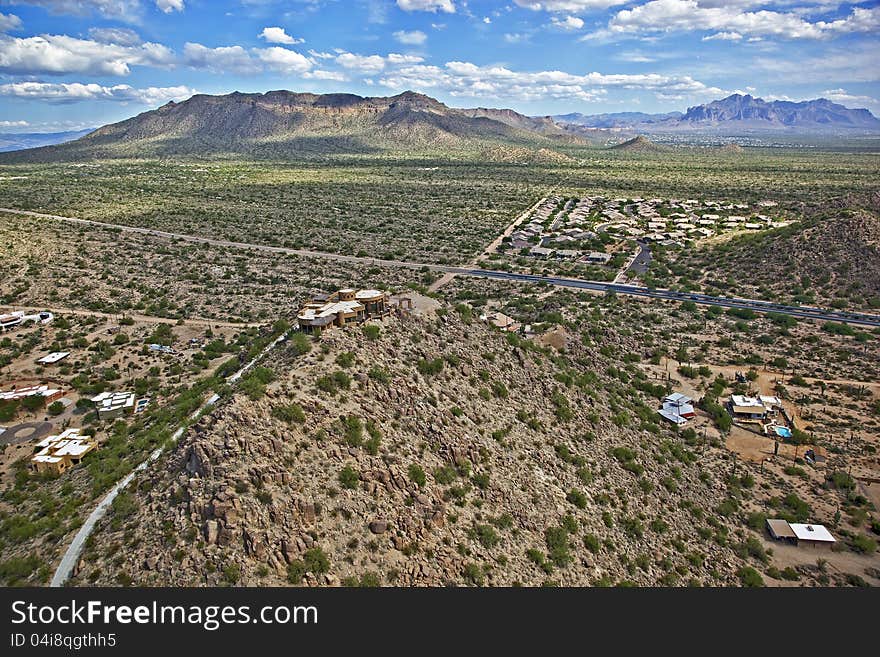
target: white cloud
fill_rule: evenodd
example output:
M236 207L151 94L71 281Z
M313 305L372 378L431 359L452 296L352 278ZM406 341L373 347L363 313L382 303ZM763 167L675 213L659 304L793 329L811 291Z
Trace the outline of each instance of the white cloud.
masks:
M848 17L829 22L821 21L811 22L795 13L764 10L751 12L742 10L735 2L716 6L707 6L700 0L652 0L642 5L620 11L609 21L608 32L620 36L630 36L645 33L661 33L707 31L723 34L736 34L753 38L776 37L787 39L824 39L840 33L872 32L880 28L880 8L863 9L856 7Z
M315 70L303 73L302 77L307 79L324 80L343 82L349 81L349 78L344 73L336 71L331 71L320 69Z
M380 84L395 90L413 89L428 92L443 91L454 97L483 98L502 100L537 101L555 99L591 102L603 99L609 89L643 90L655 93L658 97L676 95L684 97L716 97L724 90L709 86L688 76L678 76L654 74L602 74L596 72L580 75L556 71L520 72L501 66L480 66L472 63L451 61L441 67L429 65L409 65L387 73L379 80Z
M131 46L140 44L142 40L138 34L133 30L126 28L113 27L101 28L94 27L89 29L89 36L94 40L99 42L127 46Z
M265 27L260 34L259 37L270 43L289 45L294 45L304 43L304 39L296 38L287 34L284 28L280 27Z
M265 63L267 67L273 70L284 73L302 73L311 69L313 65L311 61L300 53L278 46L262 49L255 49L254 52L261 61Z
M616 60L634 63L651 63L657 61L657 56L652 55L648 55L640 51L628 51L614 55Z
M807 56L782 58L777 56L758 57L751 64L752 69L768 74L770 79L789 84L827 84L831 86L837 86L843 83L880 81L880 67L876 66L880 58L880 45L875 41L870 43L829 49Z
M354 70L364 73L376 73L382 71L385 67L385 59L379 55L364 56L346 52L336 56L336 62L340 65L347 69Z
M576 31L582 29L584 25L584 21L580 18L573 16L566 16L563 20L555 16L551 18L551 27L565 31Z
M736 32L719 32L717 33L703 37L702 41L722 40L727 41L740 41L743 37L740 33Z
M423 32L419 30L408 31L402 30L393 32L393 37L402 44L409 45L423 45L427 40L427 35Z
M27 127L31 125L28 121L20 120L2 120L0 123L0 128L14 128Z
M156 7L161 11L167 14L175 11L180 12L184 11L185 7L184 0L156 0Z
M276 46L248 50L240 46L224 46L211 48L198 43L189 42L184 45L183 58L184 63L191 67L218 73L234 72L240 74L256 74L267 70L287 74L301 74L310 70L314 65L314 60L288 48Z
M855 7L850 15L845 18L829 22L821 22L817 23L822 29L830 32L849 33L875 33L880 30L880 7L875 7L867 9Z
M191 97L196 91L186 86L135 88L128 85L103 86L98 84L29 82L15 82L0 85L0 96L46 101L56 103L65 103L100 100L123 102L130 102L147 105L160 105L172 100L179 101Z
M141 12L141 0L5 0L4 4L19 5L30 5L39 6L54 14L65 14L82 16L94 13L110 18L130 21L138 17ZM176 0L182 6L183 0Z
M835 102L840 103L850 107L871 109L876 112L880 107L880 100L874 98L870 96L852 94L841 88L822 91L819 96Z
M18 29L22 26L22 22L18 16L11 14L6 14L0 13L0 34L12 30Z
M531 37L529 34L523 33L505 33L503 37L505 41L510 44L515 44L524 43L529 41Z
M361 55L343 51L339 51L335 59L336 63L348 70L356 71L365 74L374 74L382 71L389 67L394 67L417 64L425 61L422 57L414 55L393 53L384 56L376 54L370 55Z
M128 75L132 66L171 66L174 61L173 52L165 46L157 43L146 43L136 46L131 46L80 39L64 35L44 35L25 38L0 37L0 71L21 74L47 73L51 74L84 73L107 75Z
M400 65L415 64L423 62L424 58L414 55L406 55L395 53L389 53L385 58L387 63L391 65Z
M261 68L258 62L255 62L247 50L240 46L227 46L211 48L198 43L187 42L184 46L183 53L183 60L185 64L194 68L203 69L215 72L258 73Z
M397 0L397 4L400 9L408 12L417 11L435 12L456 13L456 7L453 0Z
M557 13L582 14L624 4L628 0L515 0L515 5L535 11L544 11Z

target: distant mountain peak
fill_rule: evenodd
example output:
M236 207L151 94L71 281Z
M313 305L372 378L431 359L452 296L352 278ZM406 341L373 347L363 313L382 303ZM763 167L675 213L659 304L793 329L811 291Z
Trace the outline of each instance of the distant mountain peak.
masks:
M591 127L626 129L641 132L667 132L712 131L727 134L741 134L756 131L770 131L816 133L835 133L842 131L880 132L880 121L866 109L851 109L825 98L801 101L767 100L747 94L734 93L724 98L688 108L684 114L664 114L656 115L633 113L586 116L578 114L562 115L554 118L560 121Z

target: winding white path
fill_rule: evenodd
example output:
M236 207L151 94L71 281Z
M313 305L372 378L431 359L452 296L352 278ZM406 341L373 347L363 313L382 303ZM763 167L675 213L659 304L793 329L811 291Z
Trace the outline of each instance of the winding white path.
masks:
M131 472L118 482L111 489L91 512L68 547L53 575L50 586L55 587L63 586L69 578L79 560L86 542L98 523L105 515L115 499L131 482L138 473L144 471L162 455L165 446L160 446L155 450ZM253 359L232 375L227 378L228 383L235 383L251 368L288 336L284 333L267 346ZM211 408L220 398L218 394L213 394L188 418L192 421ZM180 426L171 437L172 444L176 444L186 430L186 426Z

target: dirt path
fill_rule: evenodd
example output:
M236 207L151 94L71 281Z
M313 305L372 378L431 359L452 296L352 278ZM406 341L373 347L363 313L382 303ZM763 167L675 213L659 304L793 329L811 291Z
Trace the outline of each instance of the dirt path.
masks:
M510 236L520 224L530 216L540 204L547 200L547 195L520 214L497 238L485 248L483 252L474 258L468 263L467 267L476 267L480 261L495 253L498 248L505 238ZM448 271L428 287L429 291L434 292L449 283L457 275Z

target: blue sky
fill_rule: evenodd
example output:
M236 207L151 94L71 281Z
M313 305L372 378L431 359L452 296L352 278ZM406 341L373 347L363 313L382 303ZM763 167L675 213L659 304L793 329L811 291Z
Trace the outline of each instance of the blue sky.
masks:
M118 120L197 93L256 92L274 89L390 95L413 88L457 107L508 107L533 115L571 112L672 111L741 91L766 98L806 99L823 96L851 107L865 107L880 115L880 0L841 3L827 0L394 0L0 0L0 131L49 131L93 126Z

